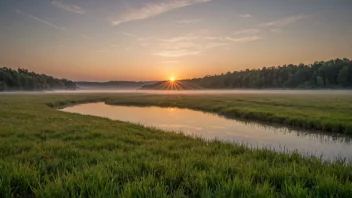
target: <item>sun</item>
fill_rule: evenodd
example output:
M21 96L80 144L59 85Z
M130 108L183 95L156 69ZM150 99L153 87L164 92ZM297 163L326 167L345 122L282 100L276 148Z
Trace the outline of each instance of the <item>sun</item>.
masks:
M174 77L170 77L169 81L170 80L172 82L176 81L175 80L175 78Z

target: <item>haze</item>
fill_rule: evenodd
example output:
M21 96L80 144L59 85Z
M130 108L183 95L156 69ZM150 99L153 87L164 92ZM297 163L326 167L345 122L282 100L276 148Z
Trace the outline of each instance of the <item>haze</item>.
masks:
M217 0L122 0L118 1L108 0L95 1L91 0L83 0L63 1L35 0L19 1L5 0L0 2L0 65L15 68L20 67L62 78L91 81L128 80L164 80L174 77L178 79L198 77L230 71L294 63L311 63L317 60L327 60L339 57L351 58L352 44L351 8L352 2L348 0L330 1L247 1Z

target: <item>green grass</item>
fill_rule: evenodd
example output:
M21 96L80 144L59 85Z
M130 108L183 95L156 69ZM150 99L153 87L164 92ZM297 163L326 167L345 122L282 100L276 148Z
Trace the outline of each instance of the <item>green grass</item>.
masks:
M128 96L116 98L111 98L105 101L109 104L137 105L142 106L147 106L151 105L160 106L167 106L187 108L209 112L212 112L232 118L237 118L267 122L278 123L295 127L317 130L334 133L343 133L352 135L352 94L336 94L332 95L316 94L285 94L239 94L235 95L220 95L216 96L198 95L172 95L156 96L158 95L132 97Z
M329 112L318 106L323 105L331 106L336 111L330 110L332 115L347 120L352 117L342 106L347 105L350 99L339 95L339 103L332 103L336 98L325 96L316 104L311 97L302 99L297 96L286 96L276 100L267 96L242 95L238 96L200 96L106 95L102 96L86 95L34 95L12 96L0 95L0 197L168 197L334 197L352 197L352 165L341 162L328 163L316 158L304 158L295 153L291 154L276 153L268 150L251 150L244 147L218 142L207 142L178 134L165 132L132 124L89 116L61 112L52 107L91 101L105 101L116 104L151 105L188 107L208 111L225 112L224 109L247 108L253 111L265 110L270 103L285 104L276 106L288 115L295 114L301 111L305 113L313 110L309 115L318 118L313 112ZM243 104L239 108L234 104ZM325 117L327 113L318 116Z

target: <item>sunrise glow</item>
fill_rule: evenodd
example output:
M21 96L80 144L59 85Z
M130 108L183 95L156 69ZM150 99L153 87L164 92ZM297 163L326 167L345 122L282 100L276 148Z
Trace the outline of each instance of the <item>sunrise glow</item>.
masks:
M290 64L312 63L318 60L328 60L332 58L351 58L352 45L350 20L352 1L325 1L321 2L307 1L302 2L269 0L264 2L260 1L190 0L113 0L89 1L84 0L18 1L2 0L0 4L1 17L0 24L1 28L0 65L15 69L24 67L29 70L75 81L94 81L98 82L119 81L171 81L169 77L175 77L176 81L191 78L201 78L205 76L237 71Z

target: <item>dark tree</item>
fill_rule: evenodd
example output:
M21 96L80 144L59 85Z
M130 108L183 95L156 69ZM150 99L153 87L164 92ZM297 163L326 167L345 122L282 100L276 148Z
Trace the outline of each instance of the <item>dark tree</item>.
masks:
M57 79L53 77L42 74L37 74L33 72L29 72L28 70L22 69L14 70L3 66L0 70L0 91L5 91L24 90L28 91L41 90L64 89L76 89L76 84L72 81L64 79Z

